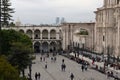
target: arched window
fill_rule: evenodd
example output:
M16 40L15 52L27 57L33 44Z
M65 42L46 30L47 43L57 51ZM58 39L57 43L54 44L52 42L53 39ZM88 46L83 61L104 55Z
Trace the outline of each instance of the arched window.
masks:
M42 31L42 39L48 39L48 29L47 31L46 29Z
M56 31L55 30L51 30L50 33L50 39L56 39Z
M40 30L35 30L34 33L34 38L36 39L40 39Z
M26 33L32 40L32 30L27 30Z

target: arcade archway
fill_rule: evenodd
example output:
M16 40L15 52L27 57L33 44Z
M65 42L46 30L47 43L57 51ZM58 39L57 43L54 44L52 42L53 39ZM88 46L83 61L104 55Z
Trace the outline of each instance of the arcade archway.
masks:
M46 29L42 31L42 39L48 39L48 29L47 31Z
M32 33L33 35L32 31L33 30L27 30L26 34L32 39Z
M20 29L19 32L24 33L24 30Z
M40 53L40 42L35 42L34 45L34 52L36 53Z
M42 45L42 52L44 53L49 52L49 47L47 46L49 46L48 42L43 42Z
M51 30L50 33L50 39L56 39L56 31L55 30Z
M51 42L50 45L50 52L56 51L57 50L56 45L56 43L55 42Z

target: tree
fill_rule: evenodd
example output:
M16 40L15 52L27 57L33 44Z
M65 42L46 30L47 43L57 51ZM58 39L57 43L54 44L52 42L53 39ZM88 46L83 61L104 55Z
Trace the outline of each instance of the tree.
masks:
M16 69L10 64L8 62L3 56L0 56L0 80L19 80L19 75L17 69Z
M5 55L10 63L11 64L16 67L17 67L18 71L23 73L23 77L24 75L24 69L31 64L33 58L32 55L33 51L32 46L32 42L30 38L26 35L16 31L12 30L2 30L1 33L2 33L1 38L2 38L2 42L1 45L2 43L2 48L0 52L2 52L1 56L2 55Z
M1 33L1 39L2 37L1 43L2 41L1 46L2 44L1 51L0 50L1 54L5 55L9 55L10 53L9 54L10 51L10 47L11 49L12 45L11 43L16 42L20 42L24 45L26 45L32 48L32 42L30 38L26 35L21 33L14 30L2 30Z
M15 27L15 23L14 22L10 22L9 25L11 27Z
M18 68L19 72L22 72L23 78L25 76L24 71L27 67L28 66L32 63L31 60L32 60L32 56L31 55L32 51L31 47L28 46L23 44L20 42L16 42L12 43L12 46L10 52L11 50L10 54L11 52L9 59L10 62L13 66L17 66L17 70Z
M2 0L1 12L2 20L2 25L4 26L8 26L9 25L9 21L13 19L10 18L12 17L11 13L14 13L14 9L9 7L11 6L10 0Z

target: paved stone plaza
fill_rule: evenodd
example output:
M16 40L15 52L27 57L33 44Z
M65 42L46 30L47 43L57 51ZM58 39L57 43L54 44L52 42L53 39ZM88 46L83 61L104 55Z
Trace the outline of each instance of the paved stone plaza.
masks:
M87 69L89 70L87 71L82 72L81 67L81 65L77 63L62 56L58 55L55 57L57 57L57 61L55 62L51 62L51 55L48 59L47 57L46 60L46 62L45 61L40 62L40 56L42 56L37 54L36 56L36 60L33 61L36 63L32 65L32 79L35 80L35 76L34 78L35 72L40 72L41 74L41 79L39 80L70 80L70 74L73 73L75 77L74 80L114 80L113 78L107 79L107 76L101 73L91 69ZM63 60L64 58L66 66L66 70L65 72L61 71L62 58ZM47 61L48 67L46 70L44 67ZM28 73L29 73L28 69L27 71L26 69L26 76L27 74Z

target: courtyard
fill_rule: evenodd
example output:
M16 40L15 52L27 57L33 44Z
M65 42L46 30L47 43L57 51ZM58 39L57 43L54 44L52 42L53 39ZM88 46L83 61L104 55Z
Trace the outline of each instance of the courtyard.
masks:
M74 80L115 80L112 78L107 78L107 76L106 75L92 69L88 68L88 70L83 72L82 73L81 66L81 65L60 55L58 55L56 56L57 60L55 62L51 62L51 59L52 55L50 55L50 57L45 59L45 61L40 61L40 59L41 55L39 54L34 55L36 56L36 59L34 60L34 64L32 64L32 79L35 80L35 73L38 72L36 73L40 72L41 76L40 80L70 80L70 74L73 73L74 75ZM65 72L63 71L61 71L62 58L63 59L66 61L64 63L66 64L66 68ZM29 71L28 69L24 72L26 72L26 76L28 76ZM47 69L45 69L45 65L47 61L47 67L48 65ZM44 55L43 56L44 58Z

